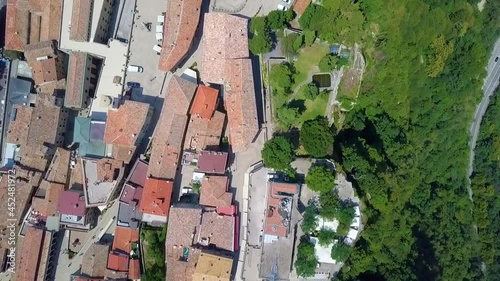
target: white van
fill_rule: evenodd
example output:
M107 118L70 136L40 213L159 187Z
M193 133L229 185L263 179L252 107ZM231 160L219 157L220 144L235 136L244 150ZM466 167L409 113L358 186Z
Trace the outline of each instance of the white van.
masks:
M143 72L143 68L140 66L134 65L130 65L127 67L127 71L130 72L134 72L141 73Z

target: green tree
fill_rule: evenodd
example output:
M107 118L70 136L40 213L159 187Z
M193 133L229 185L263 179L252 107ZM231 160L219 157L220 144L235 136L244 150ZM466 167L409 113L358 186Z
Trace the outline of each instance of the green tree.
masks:
M332 259L333 259L338 262L345 262L349 257L353 248L347 245L346 245L340 241L339 242L335 244L332 248L331 255Z
M326 219L331 220L335 219L337 214L337 208L340 201L337 194L332 192L327 192L329 193L322 193L320 196L319 202L321 207L320 208L319 212L320 216Z
M292 46L294 51L297 52L304 44L304 36L302 35L298 35L295 39Z
M311 190L323 193L328 193L334 188L335 184L335 178L334 174L330 169L325 166L313 166L309 171L306 176L305 181L307 185Z
M330 54L327 54L320 60L319 65L320 71L325 72L330 72L336 69L340 69L341 67L342 66L346 64L346 59L348 63L348 60L345 58L341 58L334 56Z
M285 11L284 17L286 22L288 22L292 21L295 17L296 15L293 9L287 9L289 10Z
M295 267L298 275L302 277L309 277L314 276L318 261L316 257L315 252L314 245L309 242L301 241L297 249L297 259L295 263Z
M303 32L304 36L305 46L311 46L314 42L316 38L316 32L312 30L304 30Z
M316 229L318 225L318 219L317 214L313 206L307 206L304 212L303 219L301 225L301 227L304 233L309 233Z
M286 26L287 22L285 15L285 12L278 10L272 10L267 16L267 20L271 29L275 30L283 28Z
M277 117L279 122L284 128L288 129L297 122L298 116L299 118L299 113L298 108L290 107L286 105L277 109Z
M300 142L304 148L308 153L314 157L323 157L331 154L333 146L333 134L325 118L319 117L319 118L312 120L304 122L300 131Z
M336 234L333 230L325 228L321 228L318 234L318 241L321 246L327 246L332 243L336 236Z
M250 26L250 32L253 34L249 41L249 47L250 51L254 54L262 54L270 51L272 46L272 38L270 34L271 32L268 22L266 17L255 17L251 19Z
M264 165L270 168L282 171L289 170L290 164L295 158L294 151L293 147L290 141L286 138L282 136L276 136L266 142L261 153Z
M294 67L290 63L284 62L283 63L274 65L271 68L270 75L270 79L273 86L282 88L286 91L284 92L289 92L292 85L294 81L294 77L295 71Z
M289 58L297 55L297 51L294 47L294 43L297 39L300 36L296 33L292 33L284 37L281 41L280 47L283 54L285 56Z
M310 83L306 85L305 91L304 93L306 98L311 100L315 100L319 95L319 90L318 86L314 83Z

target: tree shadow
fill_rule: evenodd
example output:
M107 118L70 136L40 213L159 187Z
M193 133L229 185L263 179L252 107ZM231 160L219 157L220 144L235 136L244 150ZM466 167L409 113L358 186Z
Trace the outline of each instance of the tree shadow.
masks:
M305 112L306 108L305 104L305 100L301 99L294 99L289 102L288 105L291 108L297 108L299 112L299 114L303 114L301 113Z
M282 131L275 132L273 136L282 136L290 140L290 141L294 147L299 147L299 129L295 127L294 127L289 130L284 132Z

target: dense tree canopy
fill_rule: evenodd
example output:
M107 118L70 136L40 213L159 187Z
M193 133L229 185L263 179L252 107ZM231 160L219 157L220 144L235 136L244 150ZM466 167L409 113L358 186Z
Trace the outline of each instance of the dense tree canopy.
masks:
M290 141L286 138L282 136L275 136L264 144L264 147L262 151L262 157L264 165L267 167L278 170L283 171L287 170L290 166L290 163L294 160L295 156L293 147Z
M285 106L278 108L276 114L279 121L280 125L287 129L291 127L292 125L296 123L296 121L300 114L299 113L299 109L295 107Z
M318 240L319 244L323 246L327 246L332 243L335 237L336 237L336 233L333 230L325 228L321 228L318 234Z
M308 153L314 157L323 157L331 154L333 147L333 133L329 127L327 120L323 118L319 117L319 118L312 120L304 122L301 129L300 134L300 143Z
M294 18L294 14L292 9L290 9L286 11L275 10L271 11L267 16L267 18L270 28L274 29L274 30L283 28Z
M270 76L271 84L275 87L281 88L285 90L285 92L289 92L294 80L295 69L294 68L290 63L283 62L285 63L276 64L271 67Z
M314 83L309 83L308 85L307 83L304 94L306 98L312 100L316 99L317 96L318 98L319 93L319 89L317 85Z
M353 248L349 246L339 241L339 242L335 244L332 248L331 255L332 259L333 259L338 262L342 262L346 261L351 253L352 249Z
M308 188L314 191L325 193L330 192L334 188L335 184L335 177L333 172L328 167L324 166L313 166L309 171L306 176L305 180Z
M483 12L479 12L475 2L461 0L449 1L419 0L373 0L357 2L365 17L364 55L368 62L358 99L353 109L346 114L346 119L336 139L335 152L343 169L348 173L365 206L366 224L359 240L339 276L339 280L487 280L490 271L481 271L481 262L498 264L498 249L491 246L498 234L498 225L490 227L487 221L495 218L488 210L495 211L491 185L485 182L475 186L484 193L475 191L474 204L468 199L466 172L468 161L468 133L477 103L482 95L481 89L485 72L484 68L494 42L499 33L500 1L486 1ZM339 1L324 0L323 5L326 10ZM321 28L317 28L319 38L328 37ZM477 221L479 233L475 233L473 226ZM498 271L493 270L490 276L494 276L498 277ZM315 27L313 17L308 24ZM335 21L327 17L323 21Z
M318 262L315 253L314 245L309 242L301 241L297 249L297 259L295 262L295 267L298 275L303 277L307 277L314 276L316 268Z
M253 34L249 41L249 47L250 51L254 54L260 54L265 53L270 51L272 47L272 42L271 31L266 17L253 17L250 22L250 32Z
M308 206L304 212L303 217L302 224L301 222L301 227L304 233L309 233L316 229L318 225L318 218L315 210L312 206Z
M318 66L319 66L320 71L325 72L330 72L336 69L340 69L342 66L347 65L349 61L348 58L343 57L339 57L329 54L325 55L320 61Z

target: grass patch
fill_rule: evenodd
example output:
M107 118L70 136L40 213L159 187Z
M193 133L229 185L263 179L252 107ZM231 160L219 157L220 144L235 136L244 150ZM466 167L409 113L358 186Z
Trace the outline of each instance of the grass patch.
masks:
M315 100L310 100L305 98L305 91L306 85L305 85L299 89L294 98L297 100L304 100L305 110L301 115L299 119L299 125L302 125L303 122L314 119L319 116L323 116L325 114L326 106L328 102L329 96L325 93L321 93Z
M294 63L297 73L295 77L295 81L294 85L291 89L295 89L297 85L301 83L306 80L309 72L313 67L318 65L320 60L329 52L328 46L324 45L315 44L311 46L303 48L300 52L298 59Z

